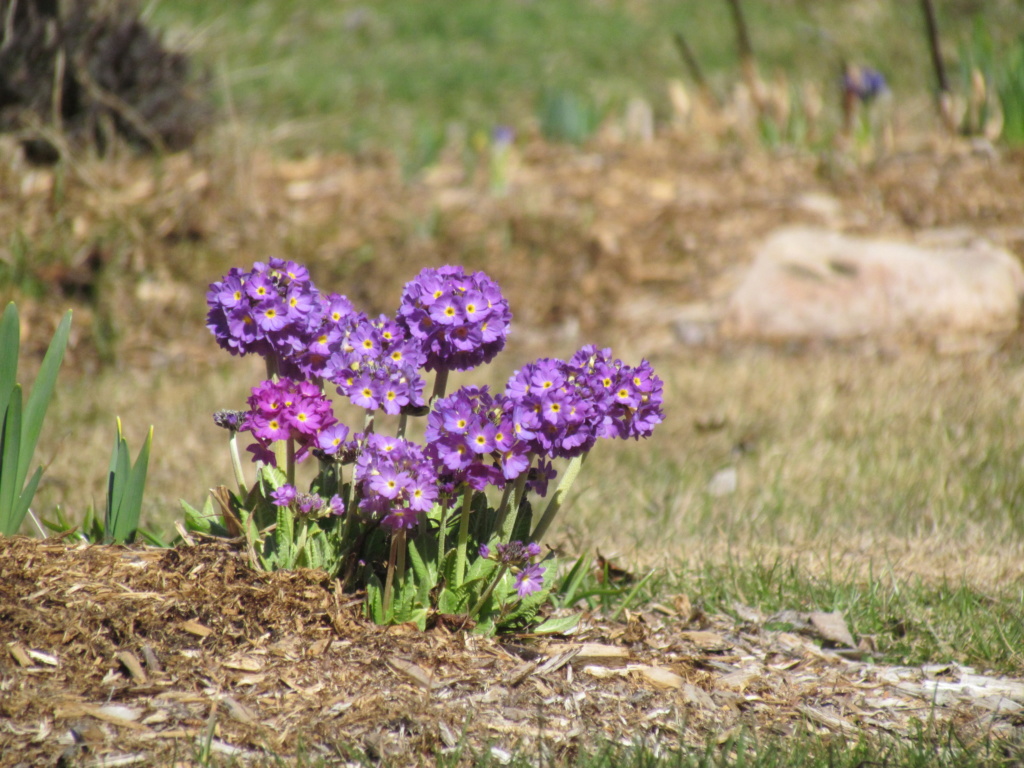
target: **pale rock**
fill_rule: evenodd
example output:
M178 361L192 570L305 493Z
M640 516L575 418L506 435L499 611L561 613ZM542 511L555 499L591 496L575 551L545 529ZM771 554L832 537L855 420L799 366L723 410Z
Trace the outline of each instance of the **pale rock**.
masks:
M736 491L738 486L738 473L736 467L731 466L719 470L712 476L707 485L707 491L710 496L719 497L730 495Z
M893 241L852 237L824 229L793 227L776 231L763 243L753 263L725 304L718 332L723 338L756 340L845 339L908 333L927 337L1008 332L1016 328L1020 303L1024 293L1024 270L1012 253L979 239L953 246L933 247Z

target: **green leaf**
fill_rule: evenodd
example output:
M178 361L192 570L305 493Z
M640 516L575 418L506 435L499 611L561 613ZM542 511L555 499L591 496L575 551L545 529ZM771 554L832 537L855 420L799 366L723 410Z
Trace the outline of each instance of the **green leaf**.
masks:
M53 336L40 368L25 408L18 465L18 478L17 484L20 489L28 473L45 416L51 400L59 369L62 362L70 330L72 316L70 309L65 315Z
M16 500L13 519L23 521L27 513L43 473L42 467L38 467L26 484L23 491Z
M536 615L541 607L549 598L549 590L545 589L529 595L521 600L514 608L499 624L500 629L524 629Z
M189 504L183 499L179 499L179 503L184 513L186 530L203 534L210 534L212 529L212 502L208 496L202 513Z
M566 607L571 606L575 601L576 595L579 588L589 571L591 560L588 556L582 555L577 560L556 591L558 605Z
M469 607L468 602L464 594L460 594L453 589L442 589L437 599L437 609L440 613L449 614L458 614L468 610Z
M17 476L17 467L21 430L22 395L20 385L15 384L4 416L3 428L0 434L0 533L7 535L15 534L23 521L15 518L15 501L18 497Z
M143 529L139 529L138 533L148 545L164 548L168 548L170 545L160 536L154 532Z
M377 624L384 624L385 620L383 604L383 586L378 578L375 574L371 574L366 581L366 606L368 617Z
M143 445L140 449L130 473L126 490L126 495L123 501L125 508L122 509L122 528L114 532L114 540L123 541L129 543L134 539L137 532L142 508L142 503L148 471L148 467L153 437L153 428L151 424Z
M7 305L0 323L0 414L6 413L7 407L16 382L20 348L20 327L16 305L12 302Z
M427 605L429 601L429 594L436 584L437 580L434 570L435 559L428 555L426 559L420 554L418 544L414 538L408 540L408 550L409 560L412 570L412 575L417 587L417 593L420 604Z
M489 580L498 567L498 563L491 559L478 556L470 567L466 576L466 583L477 580L484 579Z
M278 507L277 524L274 538L278 555L278 567L285 568L291 567L294 562L294 515L289 506Z
M582 613L577 613L569 616L548 619L536 627L532 628L532 634L552 634L565 635L570 634L576 630L582 617Z

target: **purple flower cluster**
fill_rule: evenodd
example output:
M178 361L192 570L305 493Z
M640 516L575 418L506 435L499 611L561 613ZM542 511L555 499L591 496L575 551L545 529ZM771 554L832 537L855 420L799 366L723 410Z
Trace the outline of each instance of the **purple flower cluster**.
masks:
M513 404L513 418L517 436L529 442L533 453L543 456L569 458L589 451L598 438L646 437L662 419L662 383L646 360L634 368L612 358L610 350L587 346L578 351L570 361L543 358L516 371L506 383L506 396Z
M628 366L618 359L613 359L611 349L589 345L580 349L569 362L577 371L577 380L583 380L581 386L592 393L601 414L598 436L604 438L630 438L637 439L649 437L656 426L664 420L663 406L663 383L646 359L635 367Z
M318 387L312 383L284 378L276 382L265 381L253 388L252 393L248 400L250 410L245 416L244 429L251 432L256 442L247 449L253 453L253 460L276 466L276 460L270 445L275 441L293 439L296 443L295 461L302 461L313 447L323 447L318 441L321 432L337 424L330 401L325 398Z
M211 284L206 296L208 306L207 325L221 347L236 355L255 353L276 361L285 362L305 351L312 332L321 322L323 307L305 266L273 257L267 263L257 262L249 272L233 267L222 280Z
M282 507L293 505L298 515L313 518L321 517L329 514L337 516L344 514L345 510L344 500L337 493L328 501L316 494L299 492L295 485L285 484L270 492L271 500L275 506Z
M443 470L453 476L456 484L464 482L476 490L482 490L488 485L503 486L505 482L516 478L530 467L530 445L516 437L514 421L505 413L510 410L507 398L492 396L486 387L463 387L448 397L438 400L429 415L425 434L428 454Z
M418 342L407 338L404 329L396 322L384 316L372 321L364 313L354 313L344 318L327 333L326 348L329 354L323 368L323 375L335 384L339 393L349 398L353 404L371 411L379 409L390 415L398 415L406 406L419 407L424 405L423 394L425 382L418 372L426 360Z
M490 361L504 347L511 319L510 309L498 286L481 271L468 275L460 266L445 266L437 269L427 268L405 286L399 310L399 320L412 338L417 340L426 356L425 370L468 370Z
M428 459L420 446L405 440L371 433L365 437L365 444L356 464L355 478L360 490L359 510L381 519L381 524L394 530L401 528L411 529L417 525L420 514L431 509L437 498L437 475L433 463Z
M481 545L479 549L479 555L484 558L491 558L505 567L518 569L514 585L520 597L536 592L543 588L543 575L546 569L538 564L531 564L531 560L541 554L541 546L533 541L525 544L521 541L512 541L506 544L500 543L495 546L494 556L487 545Z

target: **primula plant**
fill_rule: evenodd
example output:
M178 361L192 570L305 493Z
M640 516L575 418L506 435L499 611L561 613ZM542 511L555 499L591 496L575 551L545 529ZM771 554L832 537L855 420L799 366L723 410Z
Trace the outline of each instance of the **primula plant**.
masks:
M367 614L378 623L414 622L423 628L431 616L446 615L483 633L532 625L550 590L540 542L557 514L586 457L599 438L646 438L662 420L662 383L645 360L633 368L612 357L610 350L585 346L568 361L542 358L513 373L502 393L471 385L447 394L449 372L470 370L491 361L505 345L512 315L499 287L482 272L471 274L456 266L426 269L405 286L396 315L373 318L357 310L345 296L319 293L304 266L273 258L246 271L235 269L210 286L208 326L219 344L234 355L260 354L266 361L267 379L253 387L247 410L217 412L215 422L226 429L237 489L218 488L202 513L186 505L187 524L200 532L241 537L255 566L262 568L321 567L342 580L346 589L365 589ZM336 418L330 395L336 393L363 411L362 425L343 424ZM298 489L295 466L312 457L319 468L307 492ZM237 440L243 435L256 470L254 483L248 485ZM410 419L425 419L422 443L408 438ZM426 374L432 374L430 395L426 395ZM536 513L531 498L545 500Z

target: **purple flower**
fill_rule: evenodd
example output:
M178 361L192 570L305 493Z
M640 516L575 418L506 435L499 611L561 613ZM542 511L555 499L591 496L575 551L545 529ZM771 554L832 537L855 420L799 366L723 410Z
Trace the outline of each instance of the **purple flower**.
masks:
M445 266L437 269L425 269L413 280L406 284L401 301L398 320L407 335L418 342L425 357L425 370L468 370L491 360L504 346L511 319L511 312L497 285L481 271L468 276L460 266Z
M884 93L888 88L884 74L870 67L849 66L844 73L842 85L844 92L854 97L867 104Z
M490 548L485 544L480 544L478 551L479 556L485 559L490 558Z
M254 455L254 460L274 464L272 443L279 440L293 439L296 443L296 461L303 461L311 448L318 447L329 453L337 452L329 450L330 443L321 441L321 431L330 430L337 423L331 403L313 383L283 378L278 381L265 381L253 388L252 393L248 401L250 409L245 418L243 428L251 432L257 442L248 448ZM331 431L331 438L335 437L343 430L347 435L347 428L342 427Z
M456 484L467 483L476 490L482 490L489 485L503 487L506 481L516 478L530 466L529 447L514 434L512 421L504 414L511 404L506 398L492 396L487 388L463 387L450 395L437 401L428 416L426 429L427 453L444 472L454 473L453 480Z
M307 346L317 335L324 309L317 290L310 280L306 267L279 259L270 259L268 263L256 262L248 272L234 268L220 280L211 284L206 296L208 308L207 325L221 347L236 355L259 354L274 361L282 375L293 375L301 372L301 358Z
M276 506L281 507L285 507L289 505L295 500L298 495L298 490L292 485L288 484L284 484L271 492L272 503Z
M354 481L359 484L360 494L359 508L364 513L381 520L381 524L392 529L415 527L421 513L430 509L437 497L437 475L433 464L425 455L422 447L409 441L370 433L365 438L365 445L357 460Z
M354 313L344 317L336 326L327 345L331 353L323 365L321 374L336 384L338 393L347 397L357 406L370 410L383 409L387 414L398 415L407 406L421 407L425 404L422 395L425 383L418 371L425 359L417 343L407 340L399 324L385 316L372 320L362 313Z
M540 591L543 587L543 575L546 569L538 564L533 564L522 569L517 576L514 583L514 587L521 598L533 593Z
M328 508L331 514L335 516L340 516L344 514L346 510L345 507L345 503L343 499L340 495L334 494L328 503Z
M297 514L314 518L319 517L324 508L324 499L318 495L310 493L299 493L296 497L295 502Z
M349 430L348 426L339 422L322 429L318 434L316 438L316 446L329 455L336 455L342 447L349 434Z
M528 565L530 560L540 554L541 550L539 545L535 543L526 543L516 540L505 544L501 543L497 544L495 557L496 561L508 567L518 567Z

